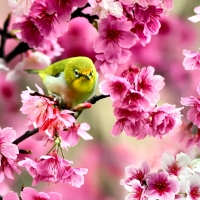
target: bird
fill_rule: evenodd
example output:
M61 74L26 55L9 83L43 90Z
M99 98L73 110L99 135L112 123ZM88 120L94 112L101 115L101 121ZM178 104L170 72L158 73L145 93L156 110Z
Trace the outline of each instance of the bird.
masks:
M86 101L92 94L97 84L98 80L98 72L97 72L93 62L90 58L82 56L73 57L58 61L54 63L43 69L30 69L24 70L30 73L38 74L42 80L46 88L49 95L50 96L56 97L61 100L64 105L66 109L71 109L77 105Z

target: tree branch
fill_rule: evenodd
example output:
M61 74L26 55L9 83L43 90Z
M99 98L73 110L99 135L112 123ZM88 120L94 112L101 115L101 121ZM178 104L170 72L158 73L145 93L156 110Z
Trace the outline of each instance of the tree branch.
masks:
M19 153L22 154L31 154L33 152L29 151L31 150L19 149Z
M91 16L90 14L86 14L82 12L85 8L89 7L90 5L88 2L84 7L80 8L77 8L71 15L71 19L78 17L84 17L91 23L93 23L95 19L99 19L100 18L96 15Z
M4 57L4 48L6 40L7 29L8 29L9 24L11 16L11 14L9 14L6 19L4 23L2 32L1 36L1 40L0 53L0 57Z
M36 128L30 131L27 131L22 135L20 137L13 141L14 142L12 143L17 145L21 142L33 135L37 133L38 133L39 129L40 128Z
M98 101L105 98L109 97L111 95L106 95L100 94L102 95L97 95L99 96L95 95L86 101L92 104L94 104Z
M11 61L14 57L20 54L25 52L30 49L30 48L27 43L22 42L20 43L6 56L5 57L5 61L7 62Z

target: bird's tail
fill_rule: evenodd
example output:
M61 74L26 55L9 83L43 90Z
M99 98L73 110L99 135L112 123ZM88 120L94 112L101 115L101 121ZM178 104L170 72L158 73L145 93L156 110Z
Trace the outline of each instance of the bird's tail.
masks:
M27 71L25 72L32 74L38 74L40 70L38 69L27 69L23 71Z

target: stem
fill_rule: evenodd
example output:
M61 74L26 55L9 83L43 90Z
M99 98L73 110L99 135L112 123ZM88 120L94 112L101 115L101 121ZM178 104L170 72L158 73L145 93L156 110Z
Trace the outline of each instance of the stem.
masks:
M0 196L0 200L3 200L3 198L4 197Z
M39 131L39 128L36 128L30 131L27 131L22 135L20 137L13 141L13 144L19 145L18 144L31 136L35 134Z
M6 56L5 57L5 61L8 62L10 61L15 57L20 54L25 52L30 49L30 48L27 43L22 42L20 43Z
M4 50L6 39L7 30L8 28L11 16L11 14L8 14L8 15L4 23L2 32L1 36L1 40L0 53L0 57L4 57Z
M100 94L102 95L97 95L99 96L95 95L88 100L86 101L92 104L94 104L98 101L105 98L109 97L111 95L106 95Z

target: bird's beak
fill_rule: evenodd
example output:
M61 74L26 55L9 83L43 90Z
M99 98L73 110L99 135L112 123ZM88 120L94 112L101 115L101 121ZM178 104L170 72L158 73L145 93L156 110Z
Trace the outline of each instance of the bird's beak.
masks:
M88 74L84 76L89 80L90 80L90 75Z

